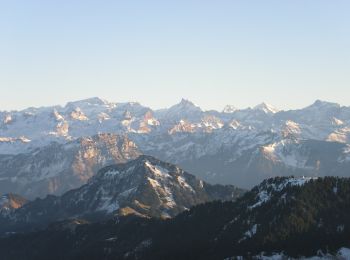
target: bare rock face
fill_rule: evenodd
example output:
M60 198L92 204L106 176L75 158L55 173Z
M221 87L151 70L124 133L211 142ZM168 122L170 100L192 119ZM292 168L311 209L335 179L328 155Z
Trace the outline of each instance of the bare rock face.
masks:
M61 194L71 189L76 188L86 183L98 170L104 166L112 164L125 162L132 159L137 158L140 154L135 144L126 137L114 134L99 134L92 137L83 137L77 140L64 144L52 143L49 145L35 150L30 153L14 155L0 155L0 190L2 193L13 192L20 194L28 198L42 197L48 194Z
M77 120L84 121L88 120L87 116L79 109L81 108L76 108L76 109L72 111L70 115L73 120Z
M7 216L13 211L21 207L27 203L28 203L28 200L16 194L10 193L8 194L6 194L0 197L0 216Z

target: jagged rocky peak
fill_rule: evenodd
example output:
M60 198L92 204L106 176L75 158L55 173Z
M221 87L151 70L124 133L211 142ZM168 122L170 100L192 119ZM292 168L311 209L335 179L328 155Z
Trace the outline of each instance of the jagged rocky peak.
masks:
M196 105L191 101L187 99L183 98L182 98L179 104L179 105L184 106L190 106L191 107Z
M264 102L262 103L257 105L252 109L257 110L258 110L262 111L267 114L273 114L279 112L279 109L276 108L271 105Z
M158 110L156 114L157 114L157 117L166 122L173 122L171 123L177 122L181 120L188 120L191 122L199 122L201 119L203 112L200 107L196 106L195 104L188 100L184 99L182 99L180 103L174 105L167 109Z
M180 103L177 104L169 108L170 111L184 111L188 112L199 111L201 112L202 111L200 107L195 105L194 103L189 100L182 98L180 102Z
M91 180L90 185L96 184L103 185L105 190L110 190L111 185L117 194L112 195L118 200L119 210L120 214L134 214L146 216L166 217L171 217L192 206L201 203L217 199L226 200L231 200L237 198L241 191L233 186L210 185L198 179L192 175L184 171L175 165L161 161L151 156L142 155L136 159L125 164L114 165L104 168ZM113 206L116 202L111 202Z

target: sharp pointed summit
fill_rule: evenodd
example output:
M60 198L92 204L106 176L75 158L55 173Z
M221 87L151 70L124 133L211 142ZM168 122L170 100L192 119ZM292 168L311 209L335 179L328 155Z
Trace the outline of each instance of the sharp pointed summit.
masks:
M266 113L267 114L273 114L279 112L279 109L276 108L271 105L264 102L260 104L259 104L252 109L256 110L260 110Z
M175 107L188 108L193 108L200 109L200 107L195 105L193 102L187 99L182 98L180 102L177 104L173 106L173 107L177 106Z
M187 119L191 121L193 119L200 119L203 112L199 106L197 106L192 102L186 99L182 98L182 99L179 103L172 106L168 109L166 111L163 117L171 120L172 121L177 121L185 119Z

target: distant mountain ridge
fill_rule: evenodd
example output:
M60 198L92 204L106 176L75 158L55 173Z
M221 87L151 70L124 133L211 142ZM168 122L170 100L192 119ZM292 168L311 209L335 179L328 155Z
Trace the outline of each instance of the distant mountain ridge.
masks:
M14 156L34 157L36 149L50 146L52 142L62 145L83 138L87 138L103 133L109 133L127 136L137 147L140 153L151 155L177 164L190 172L211 183L234 184L248 189L266 178L281 175L287 176L293 174L311 176L349 176L350 150L350 107L318 100L311 105L302 109L281 111L265 103L246 109L237 109L231 106L227 107L222 111L204 111L192 102L184 99L179 103L167 109L153 110L136 102L116 103L97 98L83 100L68 103L63 107L58 106L38 108L30 108L20 111L0 112L0 153L2 158ZM6 167L0 170L0 182L11 177L10 185L19 183L15 175ZM9 159L3 159L10 165Z
M153 110L136 102L122 103L114 103L98 98L91 98L84 100L69 102L63 107L59 106L35 108L30 108L19 111L0 111L0 153L18 153L39 147L52 141L64 142L84 136L96 135L100 132L117 133L134 133L138 134L153 133L169 133L186 132L190 133L205 132L211 132L224 127L230 127L233 122L238 122L241 127L265 130L280 130L286 122L294 122L300 129L300 137L336 141L349 143L349 131L350 107L343 107L337 104L318 100L313 104L303 109L285 111L281 111L265 103L260 104L251 109L239 109L227 105L222 112L211 110L206 112L188 100L182 99L180 103L167 109ZM185 126L173 131L174 127L183 121Z

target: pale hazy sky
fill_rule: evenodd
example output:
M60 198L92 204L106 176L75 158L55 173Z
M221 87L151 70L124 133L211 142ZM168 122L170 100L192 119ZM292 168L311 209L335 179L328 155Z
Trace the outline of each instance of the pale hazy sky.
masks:
M0 110L55 104L64 104L68 101L97 96L113 101L138 101L145 105L155 108L165 107L178 102L183 97L191 100L205 109L221 109L226 104L232 104L238 107L252 106L263 101L283 109L303 107L310 104L316 99L332 101L350 106L350 0L287 0L283 1L223 0L130 1L48 0L0 0Z

